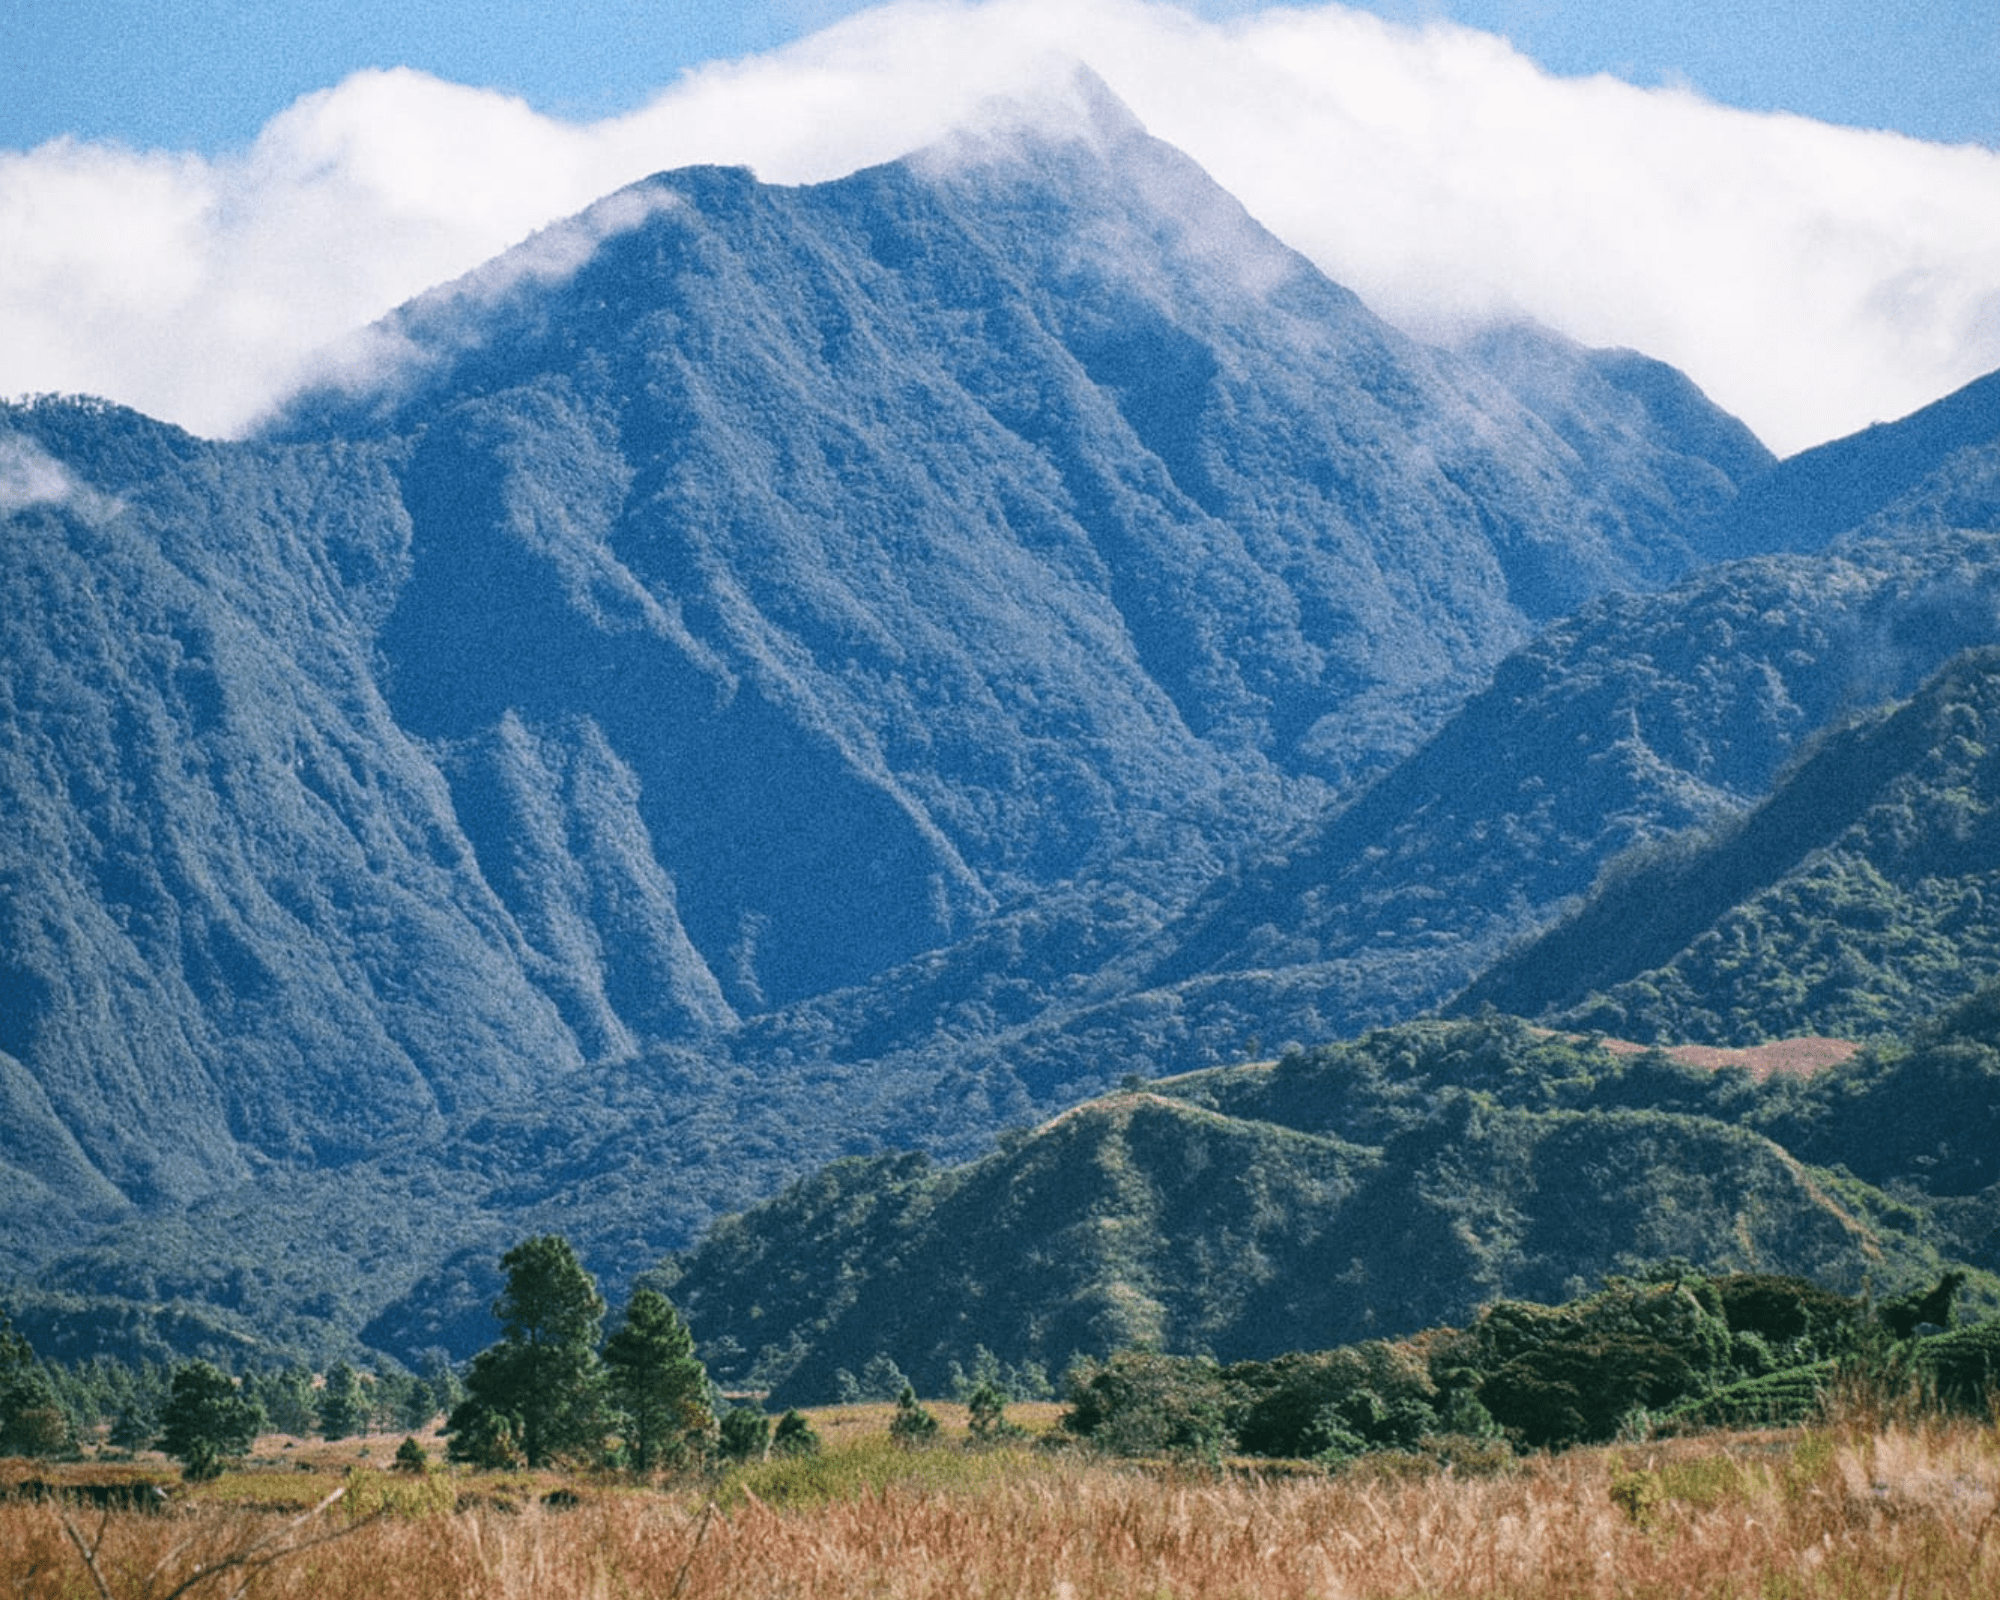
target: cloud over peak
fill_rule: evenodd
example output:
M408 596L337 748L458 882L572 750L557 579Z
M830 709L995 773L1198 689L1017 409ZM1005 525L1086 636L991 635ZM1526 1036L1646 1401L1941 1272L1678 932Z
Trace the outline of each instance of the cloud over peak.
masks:
M1215 23L1155 0L903 0L859 14L782 50L689 73L637 112L591 124L563 123L508 97L400 70L362 72L285 110L248 150L217 160L64 141L0 157L0 394L53 389L99 392L206 433L235 432L310 370L315 352L433 285L467 272L547 224L657 170L698 163L750 164L769 182L816 182L935 143L993 99L1047 88L1086 62L1155 134L1189 152L1270 228L1389 317L1419 332L1447 333L1486 318L1529 315L1587 343L1628 345L1679 365L1784 451L1909 411L2000 364L2000 154L1721 108L1685 91L1551 76L1496 37L1452 25L1400 26L1334 5L1283 7Z

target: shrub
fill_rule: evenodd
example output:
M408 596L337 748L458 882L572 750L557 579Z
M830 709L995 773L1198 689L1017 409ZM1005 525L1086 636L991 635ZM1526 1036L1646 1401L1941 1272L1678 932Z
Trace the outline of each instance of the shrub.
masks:
M1209 1360L1124 1350L1103 1363L1083 1363L1069 1375L1070 1404L1062 1419L1062 1428L1107 1453L1134 1456L1174 1453L1218 1460L1228 1439L1228 1390L1221 1372Z
M727 1459L742 1461L765 1455L769 1443L771 1427L770 1420L760 1411L750 1406L736 1406L722 1416L719 1431L719 1449Z
M1806 1366L1785 1369L1731 1384L1711 1394L1687 1401L1667 1412L1663 1422L1701 1428L1718 1427L1789 1426L1813 1420L1821 1413L1834 1379L1835 1362L1825 1361Z
M1024 1430L1009 1421L1005 1416L1006 1394L992 1382L978 1384L967 1398L971 1441L980 1444L998 1443L1024 1436Z
M789 1409L780 1418L773 1433L772 1452L781 1456L798 1456L817 1454L821 1447L821 1439L806 1417L795 1409Z
M931 1442L939 1434L939 1425L935 1416L921 1405L912 1386L905 1384L897 1398L895 1414L889 1426L889 1435L900 1447L911 1448Z

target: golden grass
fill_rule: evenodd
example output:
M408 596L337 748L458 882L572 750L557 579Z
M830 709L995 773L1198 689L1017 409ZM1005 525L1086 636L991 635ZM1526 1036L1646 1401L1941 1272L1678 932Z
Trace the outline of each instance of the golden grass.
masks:
M1188 1600L1192 1597L1504 1600L1577 1596L2000 1600L2000 1439L1991 1427L1944 1422L1679 1440L1529 1460L1513 1471L1475 1479L1383 1469L1284 1476L1143 1469L1037 1450L894 1452L859 1424L804 1477L766 1477L777 1464L645 1488L604 1480L573 1481L574 1506L545 1503L553 1477L440 1474L430 1487L365 1471L350 1475L347 1500L295 1527L296 1514L248 1508L219 1484L165 1517L71 1509L72 1526L98 1549L99 1589L52 1505L0 1503L0 1591L31 1600L150 1600L235 1592L243 1570L219 1564L263 1538L268 1552L321 1529L349 1531L250 1574L245 1596L329 1600L607 1600L623 1596L681 1600L998 1600ZM399 1485L411 1498L384 1509L379 1484Z

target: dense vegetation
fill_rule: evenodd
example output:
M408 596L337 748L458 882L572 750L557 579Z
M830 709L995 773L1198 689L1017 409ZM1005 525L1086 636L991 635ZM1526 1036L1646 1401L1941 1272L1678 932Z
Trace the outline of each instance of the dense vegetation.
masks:
M1958 657L1907 702L1834 733L1818 744L1755 813L1723 832L1626 864L1574 919L1483 975L1462 1004L1485 1003L1641 1040L1743 1043L1813 1032L1857 1038L1903 1028L2000 973L2000 936L1986 906L2000 888L2000 652L1989 648Z
M1215 1070L1133 1086L1012 1137L981 1161L946 1168L914 1154L840 1162L715 1230L681 1262L675 1288L717 1373L801 1401L834 1397L840 1377L881 1354L933 1389L979 1345L1007 1364L1054 1370L1131 1345L1231 1361L1468 1321L1495 1299L1561 1300L1600 1278L1677 1257L1706 1270L1788 1272L1855 1294L1928 1282L1954 1258L1975 1266L1975 1302L1996 1306L1994 1119L2000 1116L2000 993L1990 989L1904 1045L1885 1045L1808 1079L1700 1069L1499 1018L1407 1024L1258 1066Z

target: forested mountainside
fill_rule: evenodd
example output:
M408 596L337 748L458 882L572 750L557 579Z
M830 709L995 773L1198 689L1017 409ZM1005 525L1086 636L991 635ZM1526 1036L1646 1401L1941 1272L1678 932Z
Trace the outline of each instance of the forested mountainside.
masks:
M982 1346L1004 1366L1060 1371L1072 1358L1134 1346L1232 1361L1465 1323L1496 1298L1559 1302L1602 1280L1677 1258L1703 1270L1793 1273L1850 1293L1897 1290L1935 1278L1941 1254L1970 1264L1983 1302L2000 1293L1994 1132L2000 1131L1999 992L1990 991L1916 1038L1805 1080L1680 1066L1661 1054L1620 1053L1504 1018L1407 1024L1263 1065L1217 1069L1133 1086L1070 1111L967 1165L941 1168L916 1155L847 1160L715 1229L677 1268L672 1287L716 1368L771 1386L777 1403L832 1397L839 1379L883 1355L933 1393Z
M781 189L720 168L660 174L396 313L251 442L211 443L97 401L45 400L0 411L0 1261L78 1328L313 1349L474 1347L499 1245L529 1228L567 1231L614 1285L820 1161L912 1142L959 1157L1119 1080L1404 1018L1460 989L1508 940L1540 930L1628 845L1753 805L1804 737L1992 637L1990 460L1962 398L1889 431L1906 465L1840 542L1726 565L1739 493L1786 471L1671 368L1516 327L1434 350L1383 325L1084 78L1057 108L831 184Z
M1569 921L1487 971L1459 1004L1485 1004L1639 1039L1746 1043L1810 1033L1857 1037L1909 1026L1951 995L1966 995L2000 973L2000 811L2000 651L1989 647L1959 656L1905 704L1827 735L1754 813L1716 835L1679 840L1616 875Z
M2000 513L1970 485L2000 463L1992 449L1815 557L1773 556L1717 565L1660 594L1606 596L1515 653L1426 744L1370 787L1245 852L1164 923L1132 927L1126 901L1057 913L1050 903L882 983L808 1007L790 1037L862 1038L880 1060L950 1050L954 1065L992 1061L1040 1096L1068 1084L1085 1093L1095 1064L1115 1057L1135 1070L1176 1072L1286 1043L1329 1040L1445 1005L1491 965L1653 851L1681 852L1741 821L1816 736L1911 694L1952 655L1993 641L2000 573ZM1632 1019L1642 1037L1716 1039L1907 1024L1966 992L1986 974L1982 932L1958 916L1968 941L1959 955L1934 930L1921 960L1904 965L1894 939L1807 916L1819 998L1806 1006L1773 991L1764 1017L1733 1032L1691 1005L1654 1028ZM1474 991L1507 1010L1545 1007L1532 951L1509 963L1517 988ZM1960 902L1933 862L1908 928L1930 927ZM1639 938L1629 926L1607 944L1597 922L1577 937L1581 961ZM1077 952L1083 977L1045 981L1044 948ZM1131 931L1121 945L1102 932L1123 917ZM1956 871L1983 874L1975 845ZM1754 1006L1744 986L1717 1006ZM1842 976L1874 974L1849 996ZM948 995L962 1011L925 1008Z
M1722 556L1766 551L1819 549L1832 537L1877 516L1884 507L1935 496L1939 485L1954 483L1992 503L1991 465L1980 465L2000 432L2000 373L1990 374L1903 419L1874 425L1858 434L1807 450L1759 476L1754 488L1719 507L1697 545Z

